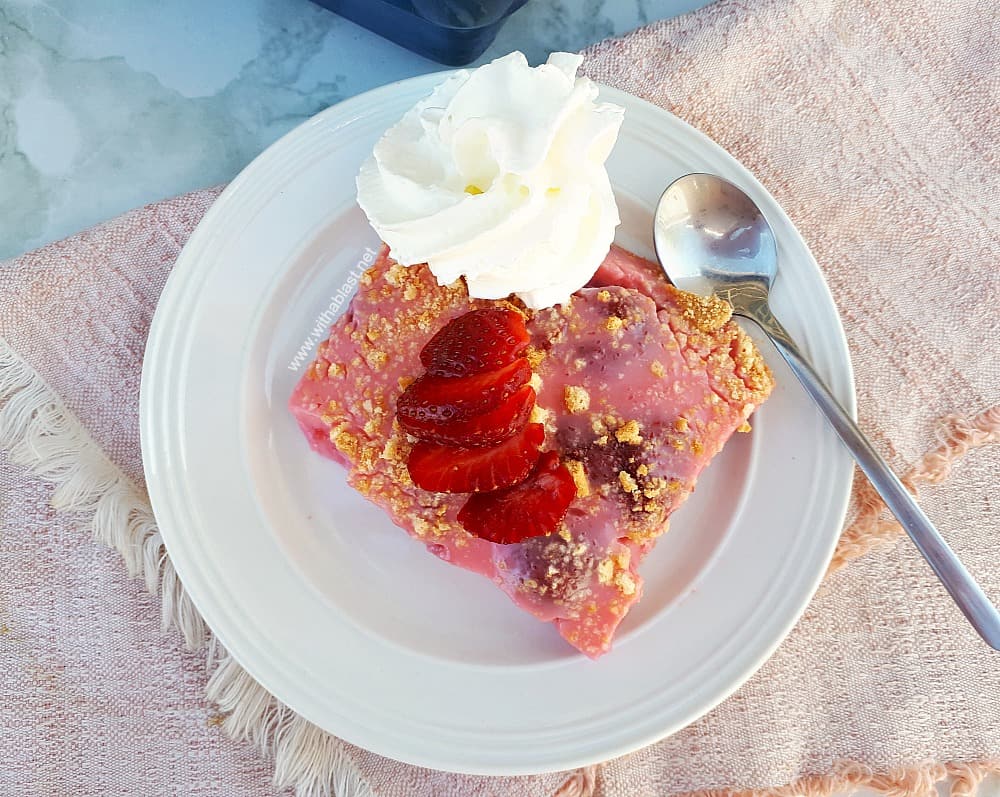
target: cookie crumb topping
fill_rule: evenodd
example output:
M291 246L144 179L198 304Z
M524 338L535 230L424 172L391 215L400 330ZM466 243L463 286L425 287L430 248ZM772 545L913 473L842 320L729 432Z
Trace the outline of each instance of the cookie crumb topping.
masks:
M640 433L641 427L639 423L634 420L630 420L619 428L615 433L615 437L619 442L637 445L642 445L643 439Z
M576 414L584 412L590 408L590 396L586 389L580 386L568 385L564 389L564 404L567 410L572 414Z
M589 482L582 462L571 459L567 459L563 462L573 477L577 492L577 498L583 498L588 497L591 493Z

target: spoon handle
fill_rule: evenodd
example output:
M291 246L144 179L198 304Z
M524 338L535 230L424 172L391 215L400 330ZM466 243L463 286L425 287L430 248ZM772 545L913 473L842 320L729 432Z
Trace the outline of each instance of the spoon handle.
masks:
M766 306L756 306L744 314L759 325L772 341L793 372L826 416L865 474L972 625L992 648L1000 650L1000 614L957 557L896 475L889 467L803 355L794 341Z

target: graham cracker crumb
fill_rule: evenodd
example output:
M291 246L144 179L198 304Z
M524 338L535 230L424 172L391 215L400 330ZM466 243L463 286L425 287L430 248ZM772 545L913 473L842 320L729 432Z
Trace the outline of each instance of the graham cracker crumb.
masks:
M576 414L587 411L590 405L590 397L588 391L581 386L567 385L564 389L564 403L568 411L572 414Z
M737 427L736 431L742 433L748 433L752 431L752 428L749 422L745 421L738 427Z
M398 463L405 462L409 452L409 445L402 441L396 436L392 436L388 438L381 454L381 458L391 462Z
M573 361L574 371L582 371L586 367L587 361L583 358L578 358Z
M609 291L605 289L603 289L598 292L597 297L599 301L606 303L611 300L611 295Z
M732 305L716 296L703 297L684 291L677 290L675 294L675 298L681 310L682 316L689 321L698 330L707 333L714 333L729 321L732 315Z
M600 562L598 565L597 570L599 582L604 585L609 585L612 583L614 576L614 561L609 557Z
M638 485L633 476L626 471L619 471L619 482L623 490L629 493L633 493L638 492L639 488Z
M737 375L741 378L745 388L754 393L766 393L773 384L774 380L769 368L751 339L741 330L737 330L737 344L731 353L736 366Z
M624 320L616 316L609 316L605 322L605 328L609 331L613 332L621 330L625 325Z
M374 467L381 453L377 446L364 446L360 448L360 453L357 464L358 469L364 471L371 471Z
M664 491L668 489L668 482L661 477L656 477L647 480L643 487L643 496L648 499L658 498Z
M414 517L413 522L414 530L417 535L422 537L425 536L433 530L432 524L425 519L420 517Z
M617 587L618 586L623 595L630 596L634 594L636 590L636 584L631 574L625 571L619 571L616 575L614 580Z
M642 477L648 475L649 471L647 465L643 463L639 465L636 472L638 476Z
M634 420L630 420L615 432L615 437L619 442L639 445L644 441L640 433L641 428L639 423Z
M689 427L689 423L686 419L682 417L678 417L674 423L674 427L676 431L681 432L686 431Z
M344 425L331 429L330 434L330 439L334 446L347 457L352 460L356 459L359 445L357 438L346 431Z
M627 533L628 538L635 543L642 544L656 539L666 531L666 526L655 526L651 527L647 525L646 527L632 529Z
M582 462L571 459L567 459L563 462L571 474L575 483L577 497L582 498L588 497L591 493L588 479Z
M532 409L529 418L529 423L539 423L544 425L549 421L551 414L550 410L542 407L536 403Z
M327 372L328 378L335 378L343 376L346 374L346 367L344 364L334 362L329 365Z
M660 361L654 360L650 365L650 369L654 376L658 378L663 378L666 373L664 366Z
M530 366L533 370L537 369L540 364L545 358L545 354L542 350L529 346L526 352L526 358Z

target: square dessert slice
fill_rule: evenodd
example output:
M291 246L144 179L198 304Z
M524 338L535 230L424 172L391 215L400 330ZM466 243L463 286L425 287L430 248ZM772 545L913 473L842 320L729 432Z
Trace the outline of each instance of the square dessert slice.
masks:
M470 299L461 280L442 288L425 266L404 267L390 260L386 249L364 276L349 309L335 324L291 397L290 407L314 449L346 466L349 484L385 510L393 521L442 559L488 577L521 608L552 624L569 643L592 658L607 652L620 621L643 591L638 564L667 527L669 516L692 491L700 472L770 393L773 377L750 340L731 319L728 304L683 293L666 284L653 264L614 246L589 286L554 308L524 312L531 341L527 356L537 397L532 419L545 427L544 449L557 451L573 476L577 492L562 522L549 534L509 544L497 544L469 533L457 518L469 495L429 492L413 484L406 462L414 443L396 421L396 401L422 370L420 351L447 322L476 308L501 306L507 303Z

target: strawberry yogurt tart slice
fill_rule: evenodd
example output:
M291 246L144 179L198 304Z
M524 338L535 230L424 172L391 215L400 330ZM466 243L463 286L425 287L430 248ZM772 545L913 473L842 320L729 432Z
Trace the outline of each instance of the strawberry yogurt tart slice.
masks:
M754 344L731 319L727 303L683 293L666 284L653 264L614 246L589 284L555 307L532 311L517 303L470 298L463 280L441 287L426 266L399 266L384 251L364 276L349 309L337 321L291 397L289 406L314 450L345 465L350 485L385 510L393 522L441 559L490 578L519 608L552 625L576 649L595 659L610 649L616 627L642 594L641 561L667 527L669 518L693 490L699 474L734 432L748 430L747 417L768 397L774 382ZM441 416L408 414L419 379L431 380L420 357L429 342L451 322L488 307L516 312L526 335L488 383L491 392L460 429L475 445L450 449L432 434L413 436L414 423L444 423L445 437L455 431L453 412L469 406L467 395L446 402L448 389L466 390L470 380L434 381L432 410L446 410ZM502 416L506 426L491 438L473 421ZM494 482L468 481L469 473L481 473L485 457ZM468 488L468 493L422 488L419 484Z

